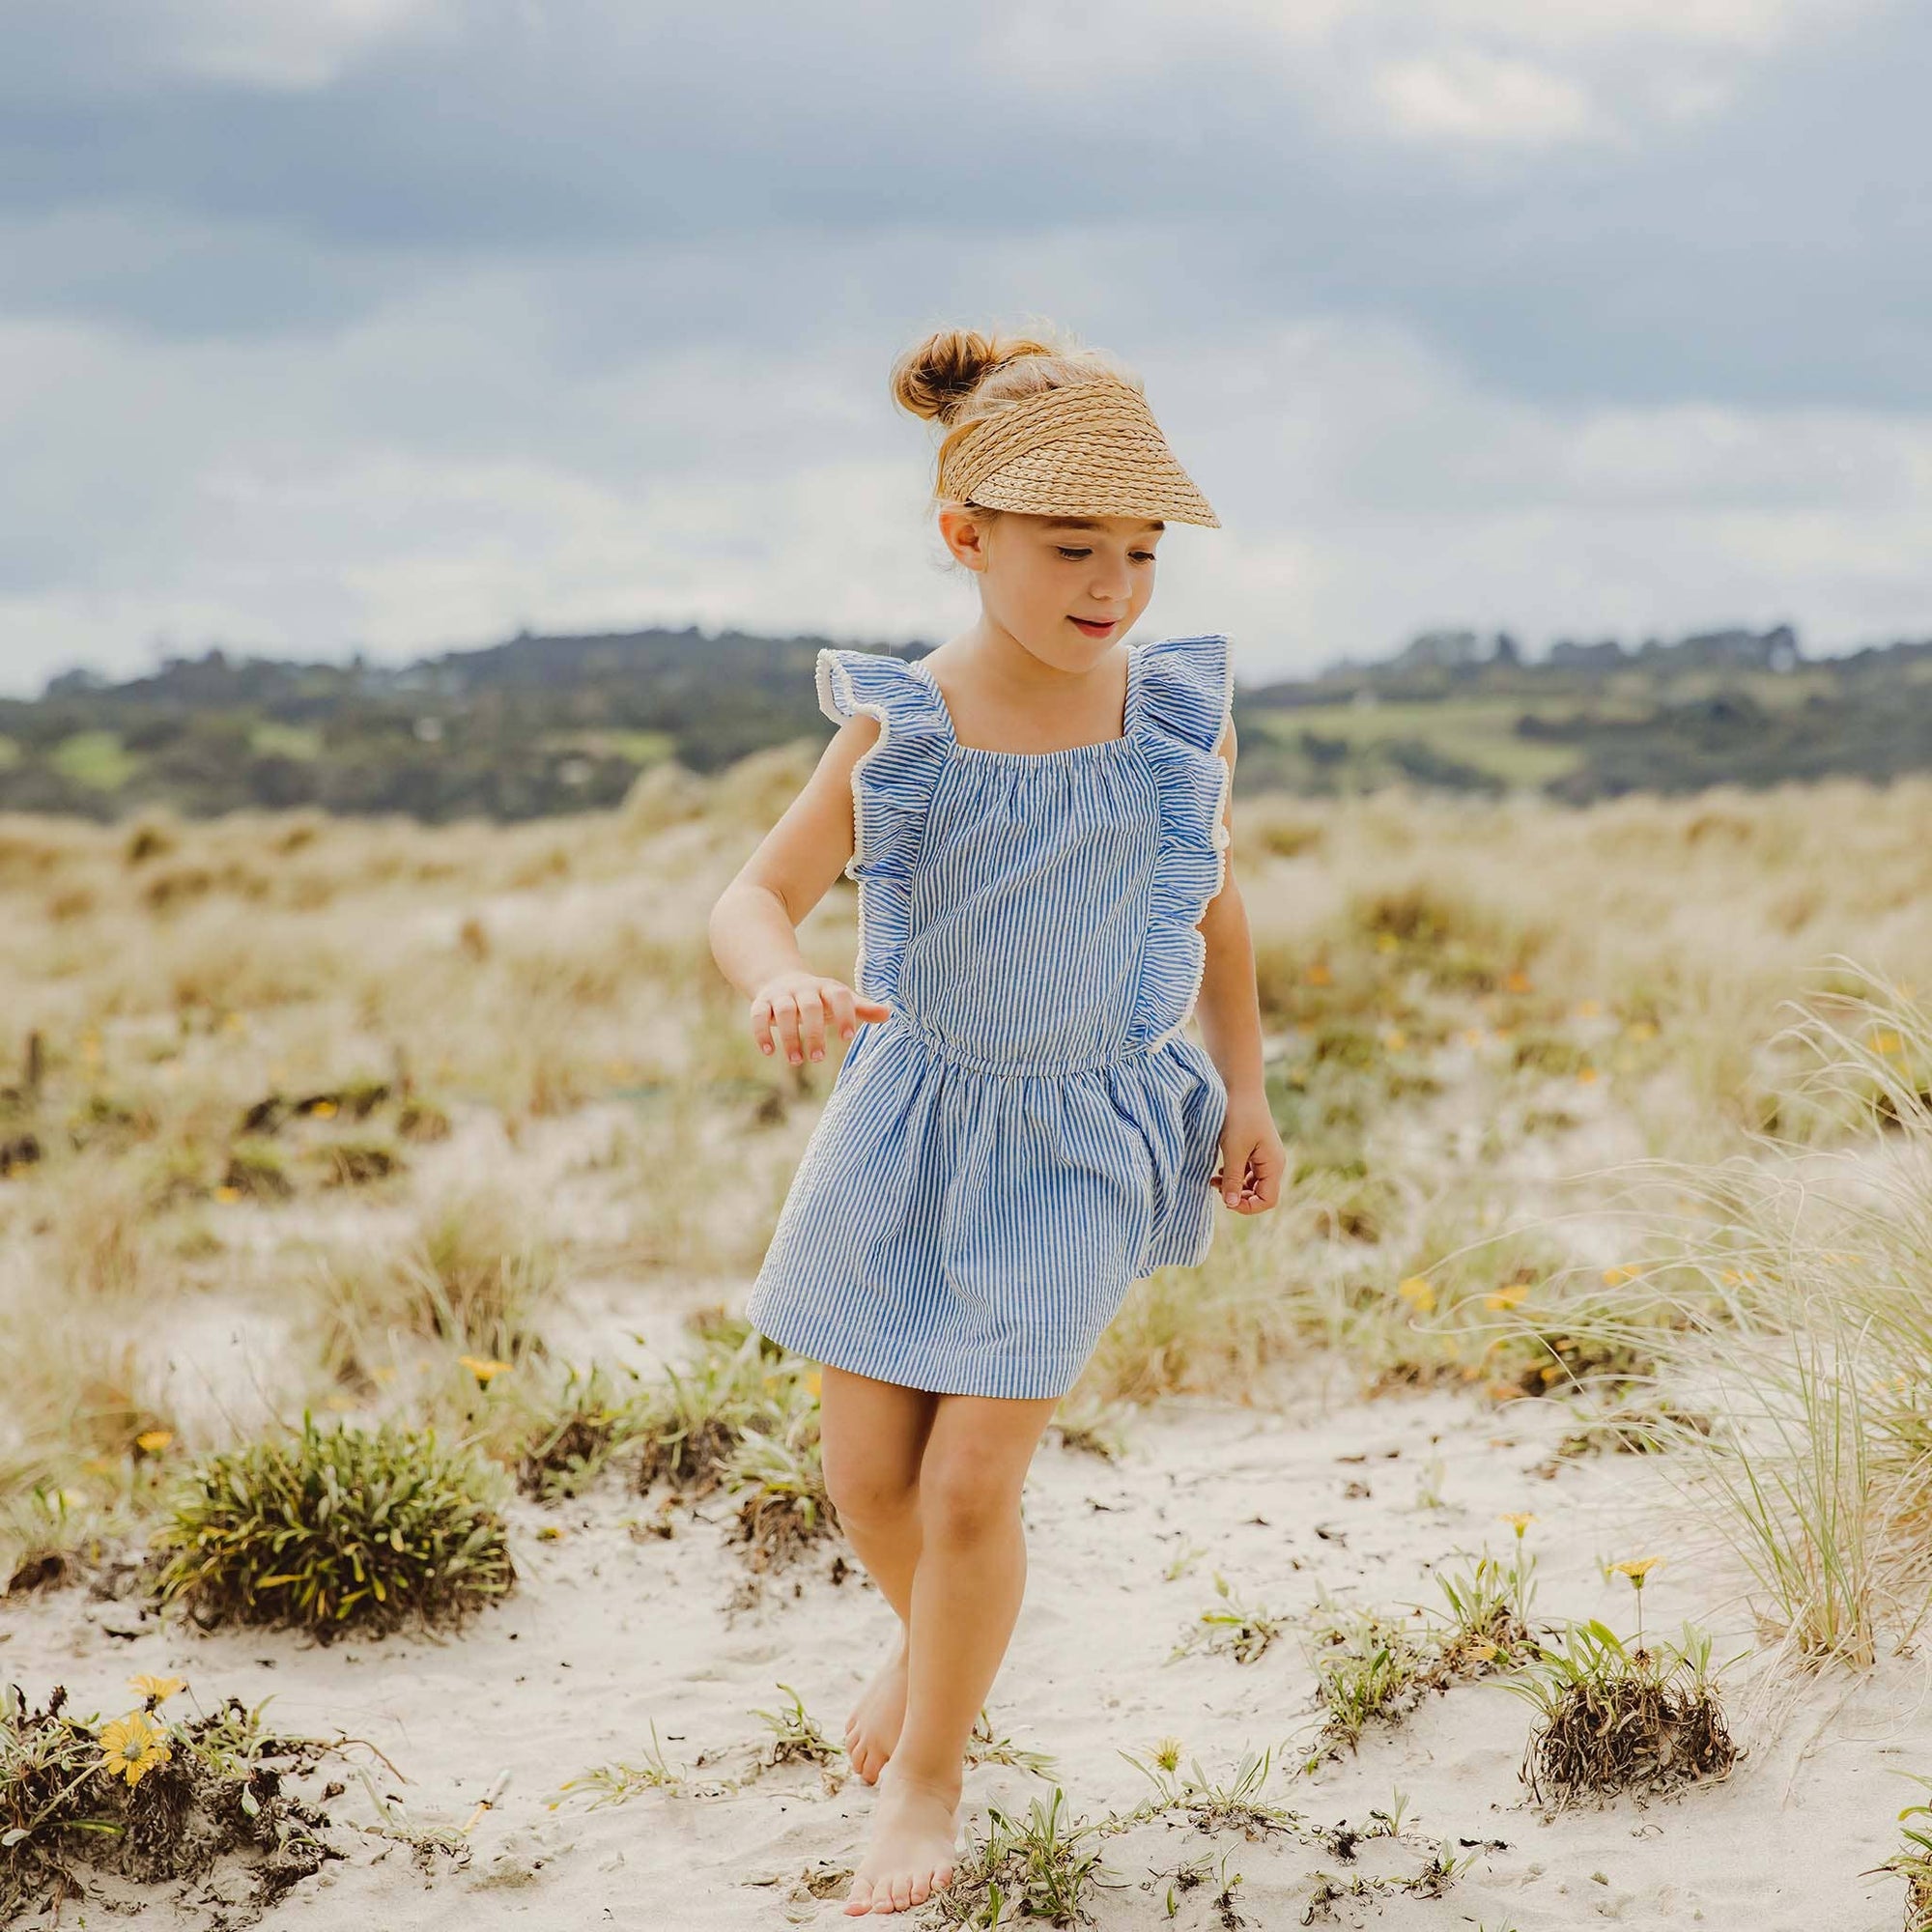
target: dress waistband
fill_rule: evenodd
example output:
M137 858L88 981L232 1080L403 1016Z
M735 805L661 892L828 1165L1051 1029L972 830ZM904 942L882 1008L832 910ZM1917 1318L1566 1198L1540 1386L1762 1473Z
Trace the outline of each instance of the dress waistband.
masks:
M992 1059L952 1040L900 1005L893 1004L887 1027L895 1026L915 1037L943 1060L970 1070L1009 1076L1050 1077L1095 1070L1143 1060L1173 1038L1172 1033L1140 1044L1120 1047L1108 1053L1082 1060L1029 1062Z

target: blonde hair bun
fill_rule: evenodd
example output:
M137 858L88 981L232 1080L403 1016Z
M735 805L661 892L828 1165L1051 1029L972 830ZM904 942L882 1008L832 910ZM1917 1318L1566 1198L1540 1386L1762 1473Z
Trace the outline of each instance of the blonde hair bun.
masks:
M986 376L996 369L1026 356L1054 356L1065 353L1058 342L1015 334L987 335L972 329L952 328L935 331L900 355L892 368L891 386L895 402L913 414L951 425Z

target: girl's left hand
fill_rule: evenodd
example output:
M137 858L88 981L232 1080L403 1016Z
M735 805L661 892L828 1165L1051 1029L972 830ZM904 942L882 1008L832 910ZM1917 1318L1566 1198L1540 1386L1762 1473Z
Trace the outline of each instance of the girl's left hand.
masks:
M1287 1166L1287 1152L1264 1097L1237 1098L1231 1094L1219 1141L1220 1168L1211 1181L1230 1209L1251 1215L1276 1207Z

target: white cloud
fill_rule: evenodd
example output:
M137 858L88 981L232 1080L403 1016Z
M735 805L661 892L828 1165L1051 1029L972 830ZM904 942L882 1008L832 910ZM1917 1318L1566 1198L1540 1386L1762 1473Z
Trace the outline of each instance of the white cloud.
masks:
M1538 146L1583 137L1605 129L1585 92L1565 77L1521 60L1501 58L1464 49L1434 59L1407 60L1381 69L1376 78L1377 93L1398 132L1409 136L1483 144Z
M994 12L987 29L988 66L1014 88L1059 97L1070 115L1096 111L1094 81L1168 83L1178 71L1231 60L1260 65L1336 123L1449 144L1535 148L1602 137L1630 122L1689 120L1720 111L1749 70L1803 36L1843 29L1881 0L1205 0L1179 11L1164 0L1118 0L1097 33L1090 10L1069 0L1028 0Z
M539 287L499 276L415 297L339 341L214 350L20 329L0 343L0 445L57 419L79 442L65 468L53 438L6 510L14 546L52 560L0 600L1 686L23 689L76 659L130 669L151 656L152 639L333 656L358 644L392 658L539 629L696 623L868 639L943 636L970 614L970 588L945 572L924 513L926 440L887 405L881 377L895 323L857 345L801 341L799 362L749 363L727 347L650 349L572 372L546 364ZM1228 526L1170 533L1149 633L1224 627L1238 639L1244 677L1385 650L1428 623L1505 624L1529 640L1796 618L1814 646L1841 646L1926 627L1918 560L1932 548L1932 418L1829 410L1539 406L1481 390L1404 330L1338 319L1170 343L1141 363L1168 432ZM107 448L118 473L104 503L96 487ZM85 548L60 554L78 524Z

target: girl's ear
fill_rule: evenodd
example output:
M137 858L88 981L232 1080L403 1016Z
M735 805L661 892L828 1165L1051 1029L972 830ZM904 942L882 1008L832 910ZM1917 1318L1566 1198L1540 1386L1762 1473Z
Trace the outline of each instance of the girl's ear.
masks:
M971 506L948 503L938 512L939 530L952 555L968 569L982 573L988 566L987 540L994 518Z

